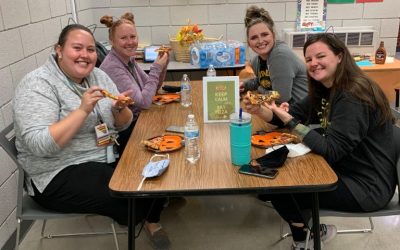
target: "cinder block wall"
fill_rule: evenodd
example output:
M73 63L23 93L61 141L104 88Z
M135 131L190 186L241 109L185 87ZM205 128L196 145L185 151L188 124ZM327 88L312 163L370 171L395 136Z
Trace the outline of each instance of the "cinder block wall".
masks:
M252 4L262 6L269 10L276 23L277 30L280 35L283 28L293 28L295 24L296 6L297 0L267 0L263 1L241 0L76 0L79 22L86 25L97 24L95 35L97 40L107 40L107 29L99 23L100 16L108 14L118 17L124 12L129 11L133 12L138 29L140 42L151 44L167 44L169 35L174 36L179 28L190 18L192 23L197 23L204 29L206 36L215 37L223 35L225 39L233 39L245 42L245 34L243 19L246 7ZM25 74L36 68L46 60L61 29L67 24L71 14L71 0L0 0L0 131L12 122L11 102L15 86ZM400 13L400 0L386 0L381 3L351 4L328 4L328 25L337 26L372 26L377 30L379 39L384 41L389 55L394 55L396 47ZM15 211L16 167L0 147L0 248L2 248L15 230Z
M194 23L199 24L208 37L218 37L223 34L224 39L232 39L246 42L245 31L243 20L246 8L253 4L263 7L269 11L276 24L278 35L282 38L282 29L295 27L297 0L267 0L263 1L239 0L154 0L140 1L115 0L111 1L94 1L89 5L78 4L78 16L81 23L88 24L97 24L95 35L97 40L108 40L107 29L99 21L101 16L107 14L117 17L127 11L131 11L135 16L135 20L138 30L140 43L149 44L168 44L170 36L174 36L181 26L187 23L188 18ZM397 42L397 31L399 26L400 4L399 0L386 0L382 3L348 4L328 4L327 15L327 26L341 27L352 26L373 26L377 32L378 38L375 46L378 47L380 40L384 41L388 54L394 56Z
M66 25L70 11L70 0L0 0L0 130L12 123L12 105L11 100L13 96L15 87L22 77L29 72L41 65L47 58L52 46L55 42L62 27ZM0 249L5 245L10 237L16 229L16 217L15 215L16 199L17 174L15 165L2 148L0 148Z

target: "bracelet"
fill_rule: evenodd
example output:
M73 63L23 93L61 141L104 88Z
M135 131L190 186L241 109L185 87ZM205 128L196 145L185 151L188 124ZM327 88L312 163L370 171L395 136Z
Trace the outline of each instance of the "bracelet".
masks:
M293 118L288 122L287 122L285 126L291 131L300 123L300 121L294 118Z

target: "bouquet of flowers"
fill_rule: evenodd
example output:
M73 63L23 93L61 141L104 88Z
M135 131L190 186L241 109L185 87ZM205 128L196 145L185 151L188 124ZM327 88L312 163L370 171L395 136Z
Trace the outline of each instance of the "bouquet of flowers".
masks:
M204 34L202 33L202 29L199 28L197 24L190 24L190 20L188 20L188 25L181 27L176 36L176 40L180 42L182 44L190 44L196 41L200 41L204 39Z

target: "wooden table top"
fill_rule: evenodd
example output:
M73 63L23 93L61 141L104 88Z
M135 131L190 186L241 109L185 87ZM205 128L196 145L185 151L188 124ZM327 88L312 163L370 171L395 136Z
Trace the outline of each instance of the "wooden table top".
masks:
M400 71L400 60L396 59L394 59L394 62L382 64L374 64L371 66L364 66L360 67L363 71L367 72L372 71L391 71L395 70Z
M337 181L337 176L322 157L312 153L287 160L275 179L269 179L239 174L237 166L231 165L229 137L229 123L203 123L202 94L202 86L201 81L192 81L193 105L189 108L182 107L178 102L160 106L153 105L150 109L143 111L140 115L130 139L109 184L109 188L114 195L125 197L168 195L195 195L240 193L283 192L311 192L326 191L334 189ZM142 170L154 153L147 150L140 142L146 139L165 133L165 128L171 125L183 126L189 112L193 112L200 128L200 140L201 158L195 165L191 165L185 161L184 148L170 153L170 165L161 177L146 179L140 191L136 191L142 179ZM253 115L252 125L253 132L260 130L268 130L268 125ZM261 156L265 153L265 149L252 147L252 159Z

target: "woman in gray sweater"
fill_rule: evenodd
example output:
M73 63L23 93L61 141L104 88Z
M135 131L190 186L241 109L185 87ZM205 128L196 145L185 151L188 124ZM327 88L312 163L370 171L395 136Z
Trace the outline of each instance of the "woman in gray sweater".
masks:
M13 103L13 109L18 159L26 174L26 186L33 199L45 208L68 213L92 213L111 217L119 223L125 225L128 221L128 204L127 200L111 197L108 185L114 170L115 157L113 148L114 136L118 131L126 129L132 121L132 111L127 107L128 102L124 101L126 93L120 94L113 82L104 72L94 66L97 58L94 37L90 30L78 23L64 27L55 48L55 54L51 54L44 65L26 75L17 86ZM155 199L144 199L136 202L136 221L147 219L145 227L153 243L162 247L169 246L169 240L159 223L161 212L163 208L163 200ZM120 99L116 101L106 98L103 93L104 89Z
M252 59L251 64L256 76L256 78L241 82L240 87L241 92L245 92L249 90L256 90L261 93L265 93L272 90L278 91L281 97L279 102L284 102L293 103L302 99L307 95L307 76L304 62L288 47L286 43L276 40L276 34L274 28L274 23L267 10L254 6L250 6L246 12L245 23L247 34L247 38L248 46L258 55Z

